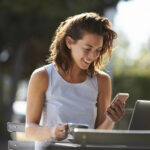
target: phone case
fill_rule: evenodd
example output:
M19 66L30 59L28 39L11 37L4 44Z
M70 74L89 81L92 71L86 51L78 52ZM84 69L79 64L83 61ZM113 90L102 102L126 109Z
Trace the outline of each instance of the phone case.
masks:
M128 98L129 97L129 93L118 93L113 100L112 103L117 102L115 101L120 100L121 102L125 102Z

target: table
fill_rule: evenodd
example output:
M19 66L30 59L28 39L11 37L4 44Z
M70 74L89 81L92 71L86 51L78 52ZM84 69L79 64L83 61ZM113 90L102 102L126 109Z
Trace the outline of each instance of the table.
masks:
M47 145L45 148L45 150L90 150L147 150L149 149L150 150L150 130L144 130L146 131L139 130L135 131L123 130L103 130L85 129L75 129L74 132L73 139L67 142L56 142L56 141Z
M150 150L150 146L133 146L117 145L101 145L97 146L91 145L83 145L71 143L51 143L51 144L45 147L44 150Z

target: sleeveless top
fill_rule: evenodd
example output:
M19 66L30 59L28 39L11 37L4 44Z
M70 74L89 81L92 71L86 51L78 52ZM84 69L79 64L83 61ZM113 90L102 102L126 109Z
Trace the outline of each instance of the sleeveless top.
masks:
M87 76L86 80L80 83L72 83L68 82L59 74L54 65L55 64L49 64L45 66L44 66L48 74L49 79L48 88L45 94L45 100L44 104L41 118L40 123L41 126L55 126L62 123L76 123L87 124L90 128L94 128L97 114L97 108L96 106L98 93L98 89L97 76L95 76L91 77ZM38 149L36 145L36 150Z

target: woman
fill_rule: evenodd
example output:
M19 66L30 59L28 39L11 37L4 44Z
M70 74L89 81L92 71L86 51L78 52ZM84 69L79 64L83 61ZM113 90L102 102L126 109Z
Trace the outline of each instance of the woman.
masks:
M125 112L124 107L126 106L119 101L118 101L110 106L111 90L111 80L108 74L98 70L102 65L105 54L107 54L111 57L113 42L117 35L111 28L111 24L106 17L102 17L95 13L84 13L68 18L63 22L62 21L56 32L50 48L50 55L48 60L52 63L35 70L32 75L29 84L27 98L26 127L26 136L35 141L44 141L49 139L64 140L67 136L68 122L87 124L89 128L102 129L112 129L115 123L122 118Z

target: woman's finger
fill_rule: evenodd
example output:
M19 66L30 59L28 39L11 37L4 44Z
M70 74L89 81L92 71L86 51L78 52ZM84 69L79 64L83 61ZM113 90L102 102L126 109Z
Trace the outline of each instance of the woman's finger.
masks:
M124 115L125 111L125 104L124 104L119 100L113 104L114 106L115 111L117 112L119 116L120 116Z
M117 117L120 118L121 115L122 117L122 110L120 108L117 104L114 104L114 107L113 107L115 111Z
M67 131L68 129L68 125L66 124L62 125L58 125L56 128L56 138L57 140L61 140L65 139L68 135Z
M114 112L113 114L118 117L120 116L120 111L118 107L118 106L113 103L110 107Z
M125 106L120 100L116 103L117 109L118 107L118 112L117 112L119 116L119 120L124 116L125 112Z
M116 121L118 117L116 114L115 110L110 107L107 109L107 114L112 120L116 122Z
M117 105L121 112L124 112L125 105L119 100L114 104Z
M111 121L116 122L117 119L116 119L114 115L113 115L108 111L106 112L107 116Z
M107 110L109 116L112 120L116 122L120 120L124 115L125 114L125 110L121 108L124 107L120 102L117 103L115 103L111 104L111 105Z

